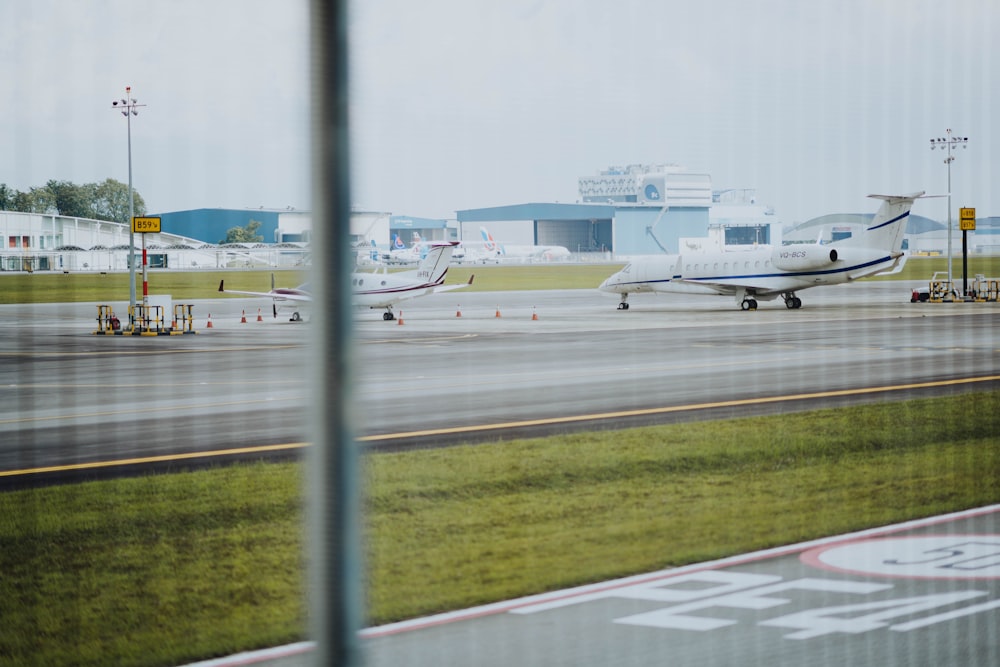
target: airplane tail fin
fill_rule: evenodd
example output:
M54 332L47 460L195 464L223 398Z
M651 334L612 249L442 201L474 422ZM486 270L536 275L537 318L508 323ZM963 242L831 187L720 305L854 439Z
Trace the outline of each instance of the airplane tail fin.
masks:
M492 233L484 227L480 227L481 235L483 239L484 246L487 252L503 254L502 248L493 237Z
M426 256L422 259L418 268L418 275L429 283L435 285L439 285L443 283L445 278L453 251L458 242L449 242L445 243L432 245L428 251Z
M888 251L895 254L901 252L903 238L911 207L916 199L920 198L926 194L923 191L907 195L883 195L873 194L868 197L882 200L882 204L872 219L871 223L863 233L840 242L839 245L846 247L857 247L876 248Z

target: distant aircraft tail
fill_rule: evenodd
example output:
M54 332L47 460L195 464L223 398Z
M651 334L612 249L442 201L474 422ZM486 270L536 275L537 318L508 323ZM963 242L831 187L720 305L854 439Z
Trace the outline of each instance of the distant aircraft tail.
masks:
M497 242L489 231L484 227L480 227L480 230L484 245L486 251L493 254L504 254L503 248Z
M926 193L920 192L902 196L873 194L868 197L882 200L883 202L868 228L861 234L837 243L843 247L860 247L883 250L895 254L900 253L906 226L911 208L915 200L922 197Z

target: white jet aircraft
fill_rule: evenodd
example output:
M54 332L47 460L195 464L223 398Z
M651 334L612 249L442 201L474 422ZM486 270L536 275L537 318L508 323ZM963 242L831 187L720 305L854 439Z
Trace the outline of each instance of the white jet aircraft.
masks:
M483 248L472 256L475 261L485 262L489 261L520 260L538 260L543 261L564 260L569 258L571 254L569 250L563 246L521 245L506 245L496 240L490 231L484 227L480 227L480 232L483 242Z
M432 246L416 270L391 273L385 272L351 273L352 299L355 305L372 309L384 308L383 320L395 320L392 306L401 301L437 292L443 292L463 288L472 284L474 274L467 283L443 286L452 252L457 243L449 242ZM272 289L268 292L224 290L224 281L220 281L219 292L271 298L273 302L273 314L276 318L279 309L290 307L295 309L290 321L301 321L300 304L309 304L313 300L309 283L293 288L275 288L272 274ZM285 306L283 302L291 302L293 306Z
M902 196L868 195L883 202L868 228L859 235L827 244L767 246L758 246L751 250L657 256L634 260L618 272L607 278L598 288L602 291L621 294L618 310L627 310L629 293L668 292L725 295L734 297L743 310L756 310L759 300L772 300L781 295L788 309L800 309L802 302L795 293L809 287L842 283L877 274L897 272L902 269L906 256L901 249L905 226L913 202L925 194L921 192Z

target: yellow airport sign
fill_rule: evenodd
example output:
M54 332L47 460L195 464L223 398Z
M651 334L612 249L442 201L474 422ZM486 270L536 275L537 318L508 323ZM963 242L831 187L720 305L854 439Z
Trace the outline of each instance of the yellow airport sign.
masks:
M960 230L967 231L974 231L976 228L976 217L975 208L964 208L960 208Z
M133 233L161 233L161 217L132 217L132 229Z

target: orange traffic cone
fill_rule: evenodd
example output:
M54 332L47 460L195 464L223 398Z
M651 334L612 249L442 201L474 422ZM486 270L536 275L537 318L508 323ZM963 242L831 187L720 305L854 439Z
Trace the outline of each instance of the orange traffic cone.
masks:
M208 313L208 316L206 328L213 328L213 325L211 321L211 315L212 314Z
M501 314L499 305L498 304L497 309L495 314L495 318L501 318Z
M247 321L245 315L245 310L242 311L241 319L241 323L247 323Z
M261 314L261 310L262 309L258 308L258 312L256 321L259 322L263 322L263 319Z
M461 308L460 310L460 305L459 303L458 308L456 313L456 317L458 318L462 317Z
M532 321L536 321L539 319L536 310L535 312L535 307L533 307L533 311L531 319Z
M397 319L397 325L402 325L404 324L403 317L403 311L400 310L399 315Z

